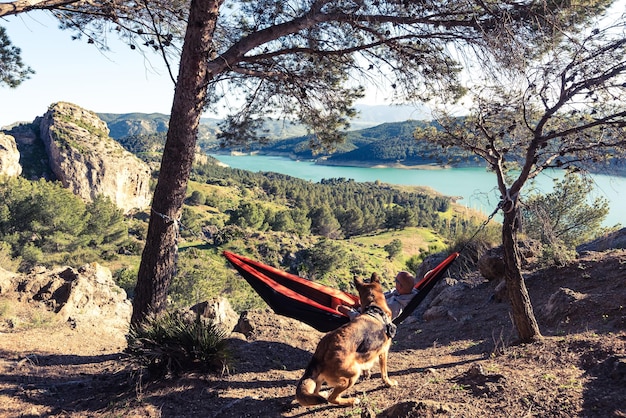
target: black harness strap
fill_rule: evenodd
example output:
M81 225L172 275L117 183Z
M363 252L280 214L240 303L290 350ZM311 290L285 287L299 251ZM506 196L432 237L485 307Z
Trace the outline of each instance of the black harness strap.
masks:
M396 325L392 322L390 318L383 310L383 309L376 305L369 305L364 311L364 313L372 317L377 319L385 326L385 330L386 334L389 338L393 338L396 333Z

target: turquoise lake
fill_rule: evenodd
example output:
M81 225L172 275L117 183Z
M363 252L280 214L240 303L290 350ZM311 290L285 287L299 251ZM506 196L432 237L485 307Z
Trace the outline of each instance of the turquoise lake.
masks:
M377 180L389 184L427 186L445 195L459 198L458 202L470 208L479 210L487 214L493 211L499 200L495 175L482 168L458 168L423 170L419 169L373 168L317 165L311 161L297 161L282 157L258 155L243 155L239 156L215 154L213 157L233 168L244 169L254 172L267 171L280 173L307 180L317 182L322 179L335 178L353 179L359 182L372 182ZM610 211L604 223L605 227L620 224L626 227L626 212L623 208L626 204L626 178L603 175L592 175L596 187L592 194L591 199L600 196L606 198L610 204ZM554 178L562 176L562 172L555 170L540 174L534 184L526 184L526 194L534 187L543 192L549 192L552 188Z

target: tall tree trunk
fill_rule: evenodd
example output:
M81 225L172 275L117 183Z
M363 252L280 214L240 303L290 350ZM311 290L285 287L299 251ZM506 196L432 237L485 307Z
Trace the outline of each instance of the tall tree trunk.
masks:
M542 336L535 318L529 295L521 271L521 259L517 239L517 228L516 209L504 213L504 218L502 232L503 247L504 251L505 275L508 296L512 307L512 312L514 324L517 330L520 341L525 343L540 340Z
M206 89L208 78L207 64L212 53L211 44L220 5L223 0L191 0L189 15L170 118L169 127L158 179L153 199L146 242L140 265L133 303L132 325L136 325L143 321L148 314L161 312L165 309L167 296L172 278L176 270L177 241L179 225L177 221L180 217L194 157L199 120L206 101Z

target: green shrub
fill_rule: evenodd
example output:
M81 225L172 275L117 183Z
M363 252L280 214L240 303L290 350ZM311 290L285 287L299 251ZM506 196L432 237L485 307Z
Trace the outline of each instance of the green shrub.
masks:
M474 237L468 234L464 234L458 237L450 247L450 252L460 252L460 256L450 269L450 274L464 274L476 270L478 265L478 261L488 250L501 244L501 240L492 232L496 229L490 228L486 228Z
M606 198L598 197L591 201L590 196L593 189L593 185L590 180L579 175L568 171L561 180L555 179L552 192L544 194L534 194L529 197L523 206L523 217L525 233L532 238L538 239L544 244L555 248L554 252L557 258L561 257L558 253L565 249L572 250L578 245L587 242L602 234L602 223L609 211L609 204Z
M150 372L151 377L160 377L192 370L211 371L223 370L226 365L228 357L225 338L226 334L224 330L210 322L203 319L198 315L193 320L178 312L172 312L156 316L151 316L140 326L131 328L127 337L128 345L126 350L139 364Z
M539 261L541 265L545 267L558 266L563 266L575 259L577 254L575 249L573 249L562 243L555 242L551 245L543 245L541 255Z
M138 274L138 268L133 268L127 267L119 270L115 272L113 276L116 284L123 289L124 289L129 299L134 296L134 289L136 285Z
M388 253L389 259L393 259L402 253L402 243L403 242L398 239L394 239L389 243L384 246L384 250Z

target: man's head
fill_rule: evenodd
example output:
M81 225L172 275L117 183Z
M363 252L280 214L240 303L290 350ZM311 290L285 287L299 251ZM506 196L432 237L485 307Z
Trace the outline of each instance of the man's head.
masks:
M406 294L411 293L414 285L414 277L409 273L405 271L400 271L397 275L395 279L395 283L396 289L399 294Z

